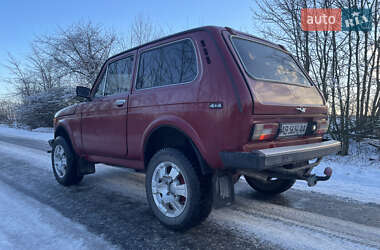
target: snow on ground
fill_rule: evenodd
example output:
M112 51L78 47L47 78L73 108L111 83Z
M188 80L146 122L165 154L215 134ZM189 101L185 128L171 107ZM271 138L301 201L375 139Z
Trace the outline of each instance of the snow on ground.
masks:
M101 238L87 231L85 227L68 219L53 209L33 199L22 193L15 190L0 180L0 249L25 249L25 245L30 249L115 249L115 247ZM23 157L28 159L32 162L31 166L40 168L51 171L49 154L31 148L15 145L0 141L0 154L5 155L17 155L22 153ZM0 126L0 134L4 134L4 130ZM37 133L36 139L40 138Z
M32 129L32 132L36 132L47 133L54 133L54 128L50 127L39 127L41 128Z
M18 192L7 185L0 181L0 198L1 202L0 207L0 249L24 249L26 245L30 249L114 249L116 248L101 238L88 232L84 226L73 222L63 216L51 208L23 194Z
M350 155L344 156L339 156L335 155L325 157L322 161L320 165L315 168L314 172L323 176L323 171L325 167L331 167L333 170L333 174L330 180L323 182L319 182L316 186L309 188L305 181L297 181L294 188L308 191L312 191L356 200L364 202L371 202L380 204L380 154L374 147L370 146L366 143L359 143L351 142Z
M33 130L29 130L17 128L12 128L6 125L0 124L0 134L5 136L14 137L19 137L33 139L47 141L53 138L53 129L51 128L38 128Z
M254 235L265 242L269 242L282 248L287 249L350 249L354 250L359 249L376 249L376 247L366 246L368 239L362 239L355 234L359 231L367 235L372 234L372 230L378 232L378 230L364 225L354 225L334 218L322 216L318 214L306 213L284 207L271 204L269 207L264 203L257 202L254 207L248 208L249 211L232 210L225 208L214 210L211 217L223 225L234 228L247 237ZM329 229L328 225L335 225ZM251 213L257 215L251 217ZM241 202L245 203L243 200L238 200Z
M315 168L315 173L322 174L325 167L331 167L333 170L333 174L330 180L323 182L319 182L315 187L308 187L305 181L297 181L294 188L302 190L322 193L365 202L371 202L380 204L380 154L374 147L369 146L367 142L358 143L352 142L349 156L329 156L324 158L319 166ZM40 128L33 131L15 128L11 128L5 125L0 125L0 135L15 137L22 137L26 138L46 141L53 138L53 132L51 128Z

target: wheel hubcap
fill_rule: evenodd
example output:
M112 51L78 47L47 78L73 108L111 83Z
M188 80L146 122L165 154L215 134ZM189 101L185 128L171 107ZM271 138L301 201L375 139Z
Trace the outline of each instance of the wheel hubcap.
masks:
M64 149L61 145L57 145L55 148L54 153L54 167L57 174L60 178L64 177L66 173L67 167L67 158Z
M155 204L163 214L169 217L176 217L180 215L184 210L186 206L187 202L187 196L188 196L186 180L182 174L179 168L172 162L167 161L159 164L156 168L153 174L152 183L152 192Z

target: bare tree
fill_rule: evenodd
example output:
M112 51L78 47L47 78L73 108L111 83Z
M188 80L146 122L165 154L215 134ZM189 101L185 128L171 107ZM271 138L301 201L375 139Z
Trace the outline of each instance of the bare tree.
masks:
M22 98L33 95L37 90L35 85L34 82L34 77L33 73L29 70L17 60L14 56L9 53L8 56L8 60L6 65L5 65L9 72L11 76L10 78L4 80L9 84L12 85L15 89L17 94Z
M324 96L330 103L331 123L330 129L332 136L343 142L342 154L348 154L349 138L359 139L372 136L374 127L380 116L379 63L379 27L379 0L366 1L361 0L256 0L257 11L253 10L254 20L266 24L258 30L267 37L286 45L310 74L314 81L321 90ZM367 8L372 10L372 30L367 32L356 31L340 32L324 31L308 32L301 29L300 13L302 8L354 8Z
M77 85L82 85L90 87L94 82L103 64L109 57L111 53L119 52L163 36L164 32L148 18L142 15L138 15L130 26L129 33L126 39L116 35L115 31L107 30L100 25L95 25L90 22L73 24L67 28L60 28L55 32L51 34L38 36L31 44L31 53L20 62L13 55L9 54L6 66L11 76L6 82L10 84L16 91L16 93L22 103L19 107L18 112L20 121L26 123L31 126L37 126L43 121L43 125L48 124L57 107L61 107L72 102L70 95L65 92L65 99L59 98L64 88L71 87ZM43 115L35 120L36 116L27 115L31 112ZM63 104L58 106L57 100Z
M34 76L34 82L41 91L46 91L52 88L61 86L61 76L56 72L58 71L55 66L53 59L44 55L42 51L37 44L32 43L31 50L32 48L32 52L27 58L27 63L29 63L30 70L31 70Z
M15 109L17 104L8 100L0 99L0 122L3 123L12 123L15 119Z
M66 29L60 28L56 34L41 36L36 39L35 43L39 45L44 55L52 60L52 63L57 70L57 74L61 77L65 77L65 80L70 81L74 84L80 84L88 86L92 85L102 65L109 56L112 49L115 44L116 36L114 33L107 32L99 25L94 25L90 22L83 24L76 24Z
M47 57L43 55L41 50L34 44L32 44L31 49L32 53L26 57L22 65L15 57L8 53L8 61L6 65L8 69L12 76L6 80L10 85L14 87L18 96L22 99L47 90L61 85L61 77L57 74L57 70L53 62L52 58Z
M159 25L154 23L150 18L144 15L140 14L135 17L133 22L130 25L126 37L118 37L118 50L121 51L129 49L143 44L159 38L164 36L168 33Z

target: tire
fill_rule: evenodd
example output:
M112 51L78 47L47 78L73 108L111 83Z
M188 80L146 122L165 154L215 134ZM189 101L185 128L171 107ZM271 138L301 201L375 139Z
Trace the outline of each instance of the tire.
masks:
M282 179L270 180L265 182L260 180L255 179L245 175L246 176L244 176L248 184L255 190L261 193L269 195L274 195L279 194L286 191L291 188L294 184L295 180Z
M148 165L146 176L146 191L148 203L153 213L163 225L171 229L180 230L185 230L197 225L206 219L212 210L212 179L210 175L202 175L199 168L196 163L189 160L181 151L171 148L166 148L159 151L153 156Z
M64 138L59 136L54 141L52 148L52 152L51 156L53 172L57 182L64 186L68 186L80 183L83 179L83 175L78 175L76 160L75 154L67 142Z

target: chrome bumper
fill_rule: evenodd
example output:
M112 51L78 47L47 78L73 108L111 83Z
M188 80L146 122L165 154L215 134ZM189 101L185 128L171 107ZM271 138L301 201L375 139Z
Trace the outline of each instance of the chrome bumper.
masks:
M280 147L257 150L250 152L220 152L220 156L222 160L225 169L240 169L265 170L297 162L301 162L321 157L332 154L336 154L341 150L341 145L340 141L330 140L316 143L292 146Z

